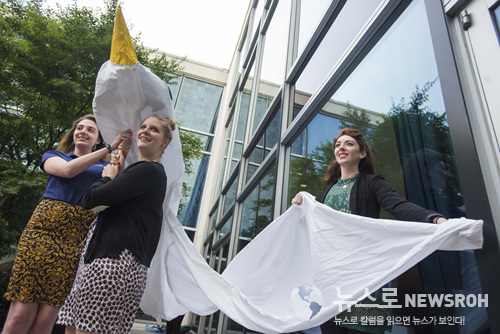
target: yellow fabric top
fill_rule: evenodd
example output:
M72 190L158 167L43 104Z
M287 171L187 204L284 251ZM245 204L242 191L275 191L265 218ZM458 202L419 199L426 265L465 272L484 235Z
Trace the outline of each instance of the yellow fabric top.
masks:
M126 65L130 65L138 63L138 59L134 49L130 35L124 18L120 6L118 6L116 10L115 22L114 27L112 39L111 52L110 57L110 61L116 64Z

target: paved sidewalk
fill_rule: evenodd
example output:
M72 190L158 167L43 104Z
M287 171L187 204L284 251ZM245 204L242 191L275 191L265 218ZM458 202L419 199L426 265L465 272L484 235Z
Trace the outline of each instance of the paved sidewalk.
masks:
M149 333L151 332L147 332L145 328L147 324L148 325L156 325L156 322L144 322L140 321L142 322L135 322L130 333L133 334L140 334Z

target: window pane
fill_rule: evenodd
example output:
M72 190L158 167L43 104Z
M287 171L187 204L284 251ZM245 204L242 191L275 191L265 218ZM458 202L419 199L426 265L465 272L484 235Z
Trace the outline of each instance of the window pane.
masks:
M286 55L288 40L288 35L291 0L281 0L278 4L269 27L266 32L264 42L264 50L261 74L261 85L264 85L270 93L271 99L276 95L279 88L284 80L284 76L286 68ZM263 91L262 87L259 91Z
M331 0L316 0L314 1L300 1L300 6L299 15L298 22L299 20L298 39L298 55L300 55L304 48L324 14L331 2Z
M213 215L210 216L210 223L208 225L208 230L206 234L207 235L209 235L215 227L216 223L217 223L218 209L218 208L214 211Z
M441 213L448 218L467 216L458 178L438 72L435 60L424 1L416 0L410 4L393 25L335 93L292 146L289 202L303 179L321 181L326 163L333 159L332 139L337 135L339 129L348 126L360 129L366 137L375 160L375 168L398 193L419 205ZM394 285L406 287L404 293L437 293L482 294L473 252L437 252L432 254L408 272L398 278ZM460 315L468 319L469 325L453 329L452 333L475 333L483 326L487 326L487 315L484 308L435 307L419 310L430 316L445 316ZM425 328L417 328L428 332L448 332L449 326L436 324ZM394 316L402 316L401 311L394 309ZM312 192L319 195L323 190L315 188ZM382 217L389 218L388 213L383 213ZM421 281L415 280L419 276Z
M264 7L265 0L258 0L258 2L257 7L252 9L254 12L253 22L253 26L247 40L250 44L254 37L256 32L260 27L260 23L262 18Z
M243 151L243 145L245 137L249 108L250 95L247 93L242 93L237 126L235 136L235 141L233 147L232 160L230 173L232 173L237 164L237 162L241 159Z
M239 251L259 233L272 221L273 201L274 197L275 175L275 167L272 167L259 184L244 201L239 236L240 236L238 250Z
M259 95L257 101L253 126L253 133L254 133L265 114L271 102L279 92L279 89L285 78L286 64L286 56L288 41L288 33L290 17L291 4L291 0L281 0L278 4L269 27L264 37L264 51L262 61L262 66L259 85Z
M224 223L223 224L219 231L220 232L218 237L217 240L218 240L221 238L231 230L233 220L233 216L232 216Z
M500 4L496 6L496 8L492 10L495 26L497 35L500 39Z
M236 132L236 140L237 140L241 143L243 142L245 135L248 116L249 107L250 99L250 95L247 93L243 92L242 94L240 108L239 116L238 120L238 124Z
M168 86L171 92L172 96L173 103L175 104L175 103L177 99L177 95L180 87L180 83L182 78L182 76L176 76L176 77L170 80L168 84Z
M234 202L236 198L237 187L238 185L239 176L238 175L232 183L225 197L224 208L223 213L225 214Z
M182 127L210 133L213 133L213 128L222 94L223 89L222 87L189 78L184 78L176 107L176 118Z
M332 140L337 134L337 129L341 128L341 120L333 115L325 114L318 114L298 138L292 143L292 155L290 163L289 185L288 198L287 203L290 203L295 194L301 191L307 191L320 201L322 197L321 180L325 173L329 163L333 158L333 149Z
M197 224L198 213L203 193L204 181L205 183L207 169L209 161L209 155L204 155L202 159L197 159L191 160L192 166L192 173L184 175L183 183L188 187L189 195L187 203L185 198L181 198L180 210L178 216L178 218L182 225L195 228Z
M373 0L369 1L363 0L349 0L344 6L340 14L330 28L327 34L306 67L296 83L295 104L302 107L317 90L326 77L351 43L355 36L359 33L369 17L370 17L381 2L381 0Z
M248 182L265 158L278 142L280 121L281 121L281 107L271 121L266 130L253 150L250 155L249 159L249 163L247 173L246 182Z
M251 178L255 172L260 166L264 159L264 152L263 148L261 144L258 144L253 150L249 158L249 163L248 167L247 174L246 182L248 182Z
M268 152L278 143L279 135L279 131L281 119L281 106L278 111L268 126L266 130L265 137L265 146L267 150L266 155L267 157Z
M248 32L247 36L245 38L245 43L243 47L242 53L244 56L241 62L241 66L245 66L244 62L249 54L255 50L255 43L253 48L249 49L257 31L260 29L260 23L262 18L265 0L258 0L257 7L252 10L254 15L252 19L247 28L252 28ZM249 79L253 79L255 70L255 59L247 64L247 67L240 72L244 73L246 70L246 68L250 67Z
M221 192L226 180L224 178L225 171L228 157L228 150L229 150L232 127L234 116L229 125L226 129L226 140L224 146L225 144L225 152L222 164L222 168L220 173L218 177L219 177L219 182L218 195Z
M259 95L257 99L255 114L252 133L255 133L255 131L259 125L263 118L271 101L270 99L264 96Z

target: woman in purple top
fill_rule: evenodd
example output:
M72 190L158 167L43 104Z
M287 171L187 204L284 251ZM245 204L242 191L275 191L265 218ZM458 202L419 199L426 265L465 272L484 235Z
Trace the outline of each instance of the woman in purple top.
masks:
M58 150L45 152L42 158L41 168L49 175L43 200L37 206L20 239L14 264L5 298L11 301L9 312L2 333L6 334L11 333L19 334L28 333L50 333L57 317L58 312L70 290L77 270L81 245L95 216L93 212L82 208L83 193L101 176L104 166L110 163L104 161L113 150L120 148L126 154L130 147L131 130L127 130L120 133L111 144L105 144L93 115L86 115L75 121L72 127L65 135L58 146Z

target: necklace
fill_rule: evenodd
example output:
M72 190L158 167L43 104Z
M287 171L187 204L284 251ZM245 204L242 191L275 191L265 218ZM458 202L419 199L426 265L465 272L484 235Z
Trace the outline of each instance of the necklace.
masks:
M359 173L352 177L345 179L339 179L338 181L339 185L341 185L343 189L347 188L348 184L355 182L359 174Z

